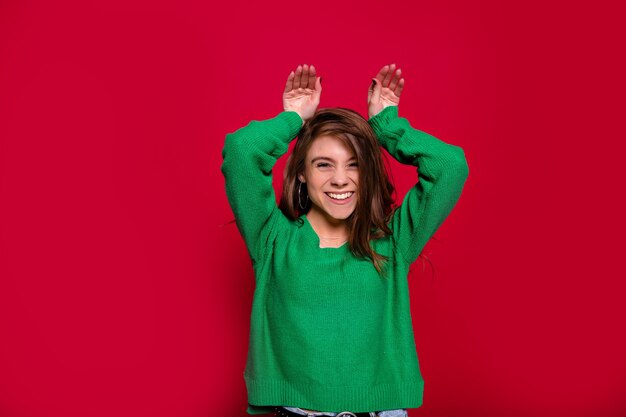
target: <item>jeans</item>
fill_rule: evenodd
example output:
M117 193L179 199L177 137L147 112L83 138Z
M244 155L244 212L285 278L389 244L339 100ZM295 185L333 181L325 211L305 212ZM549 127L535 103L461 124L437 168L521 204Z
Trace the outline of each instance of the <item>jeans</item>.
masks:
M373 413L369 413L374 417L408 417L406 409L396 409L392 410L386 410L382 411L376 415L372 412ZM340 413L330 412L317 412L308 414L300 408L294 407L283 407L292 412L306 416L329 416L333 417Z

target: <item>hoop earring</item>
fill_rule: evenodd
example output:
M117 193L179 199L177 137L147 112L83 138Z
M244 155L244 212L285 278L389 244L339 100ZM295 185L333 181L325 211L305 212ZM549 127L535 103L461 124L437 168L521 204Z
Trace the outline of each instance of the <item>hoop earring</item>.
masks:
M303 207L301 200L301 190L302 182L300 182L298 188L298 204L300 209L303 210L305 209L309 201L308 192L306 195L306 201Z

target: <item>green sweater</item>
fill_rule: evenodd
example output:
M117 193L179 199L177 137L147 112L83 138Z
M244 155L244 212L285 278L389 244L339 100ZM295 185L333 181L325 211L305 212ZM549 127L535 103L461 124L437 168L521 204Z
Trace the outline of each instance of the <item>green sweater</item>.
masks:
M385 277L379 275L371 261L353 256L347 243L338 248L319 248L319 239L305 215L294 221L289 220L277 206L272 181L272 169L277 159L287 152L289 143L297 136L303 122L296 112L282 112L272 119L255 121L226 136L221 169L225 179L226 193L253 264L255 281L248 354L244 377L248 393L248 414L270 413L273 405L292 406L315 410L364 412L391 409L419 407L422 403L424 381L420 371L412 326L407 276L410 264L417 259L425 244L452 210L460 196L469 171L462 148L447 144L429 134L413 129L405 118L398 117L397 106L390 106L369 120L382 146L401 163L419 167L419 181L406 195L390 222L392 235L370 242L375 251L389 257Z

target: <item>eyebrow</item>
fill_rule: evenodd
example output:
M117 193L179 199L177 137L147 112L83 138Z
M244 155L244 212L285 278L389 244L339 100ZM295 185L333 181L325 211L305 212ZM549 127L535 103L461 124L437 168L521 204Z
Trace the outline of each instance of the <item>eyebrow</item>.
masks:
M313 163L319 160L327 160L332 162L336 162L335 161L333 158L322 156L318 156L320 157L316 157L311 160L311 163ZM354 157L351 157L348 161L356 160L358 158Z

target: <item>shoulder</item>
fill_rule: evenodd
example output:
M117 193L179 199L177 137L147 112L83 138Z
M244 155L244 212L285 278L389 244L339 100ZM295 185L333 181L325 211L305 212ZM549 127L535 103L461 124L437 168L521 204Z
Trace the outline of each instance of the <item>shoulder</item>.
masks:
M294 219L292 219L285 215L280 208L276 207L269 219L265 228L267 236L267 239L272 241L276 239L281 239L291 235L299 230L304 228L305 224L301 216Z

